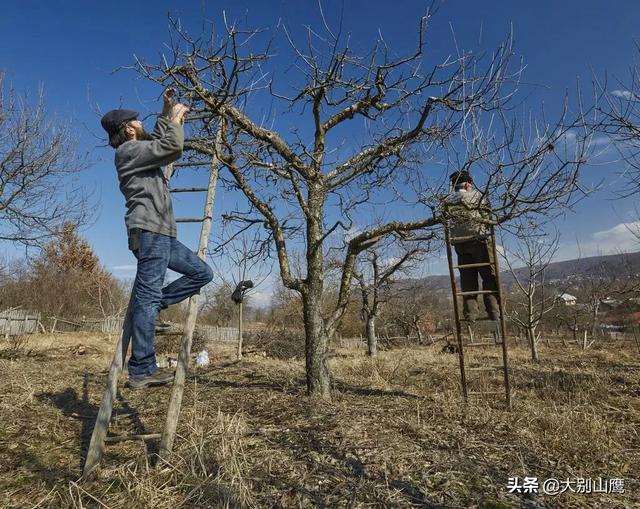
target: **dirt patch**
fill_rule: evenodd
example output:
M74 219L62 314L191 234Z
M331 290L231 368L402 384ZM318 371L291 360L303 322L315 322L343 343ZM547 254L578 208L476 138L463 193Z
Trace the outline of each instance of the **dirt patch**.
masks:
M210 350L211 366L191 371L186 386L174 457L169 463L152 466L154 444L129 443L109 446L98 479L86 484L77 482L106 378L106 370L116 337L85 335L32 338L29 354L13 360L0 360L4 383L0 398L0 507L125 507L161 509L179 507L393 507L499 508L514 507L638 507L640 503L639 469L640 461L640 405L636 395L640 384L637 353L622 347L588 350L541 347L542 364L530 364L526 349L515 348L511 357L514 409L507 412L499 395L473 400L465 406L458 391L457 356L441 353L437 346L386 351L376 359L365 358L361 351L339 350L330 362L334 378L333 402L327 403L306 397L303 361L250 355L235 363L233 345ZM133 392L122 388L117 402L118 418L111 431L148 433L162 430L169 388ZM625 478L625 494L565 494L554 497L507 494L507 479L514 476L544 479ZM470 382L476 390L501 390L500 376L482 374ZM469 363L496 363L498 352L471 353Z

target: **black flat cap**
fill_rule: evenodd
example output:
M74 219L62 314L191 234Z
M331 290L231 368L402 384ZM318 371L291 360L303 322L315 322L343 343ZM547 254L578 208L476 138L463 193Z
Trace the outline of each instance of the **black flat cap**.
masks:
M139 114L138 112L132 110L122 109L116 109L108 112L101 118L101 125L110 136L116 133L122 124L128 121L133 120L138 118Z
M448 177L453 185L460 185L464 183L473 183L473 179L471 175L468 171L464 170L462 171L454 172Z

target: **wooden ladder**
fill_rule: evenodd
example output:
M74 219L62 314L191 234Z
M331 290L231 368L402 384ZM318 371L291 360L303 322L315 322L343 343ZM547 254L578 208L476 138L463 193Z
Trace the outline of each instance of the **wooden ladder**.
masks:
M133 440L147 440L160 438L159 456L166 459L172 450L183 396L186 374L189 363L193 332L195 327L198 310L198 294L189 298L187 313L182 335L180 351L167 412L165 426L162 433L136 434L116 436L107 436L112 416L114 402L117 395L118 379L123 370L124 360L129 347L131 335L131 311L136 288L134 283L130 297L121 334L109 370L106 387L94 427L83 470L82 480L88 480L99 466L107 444ZM189 162L172 164L165 169L165 176L170 179L175 167L210 165L210 173L207 187L179 188L171 189L171 193L192 192L206 192L203 218L176 218L176 222L202 222L197 257L205 259L212 223L212 214L220 165L219 160L215 157L209 162ZM219 128L216 137L216 151L221 145L221 128Z
M495 227L490 226L490 238L493 262L488 262L460 265L455 265L453 261L452 248L452 243L468 240L472 240L476 237L451 237L449 222L447 219L443 224L444 228L448 265L453 299L454 314L462 391L466 402L470 396L481 396L493 394L501 394L503 391L468 391L467 375L469 371L494 371L499 370L503 373L504 391L507 408L511 408L511 393L508 362L508 347L506 331L504 305L495 237ZM470 324L468 324L468 332L471 342L464 345L458 298L470 295L484 295L486 294L495 294L499 304L500 313L498 328L494 334L494 341L486 342L473 342L473 332ZM458 290L456 279L455 269L466 268L477 268L491 266L496 278L497 290L478 290L470 292L463 292ZM490 347L493 346L502 346L501 365L489 366L467 367L465 360L465 349L469 347Z

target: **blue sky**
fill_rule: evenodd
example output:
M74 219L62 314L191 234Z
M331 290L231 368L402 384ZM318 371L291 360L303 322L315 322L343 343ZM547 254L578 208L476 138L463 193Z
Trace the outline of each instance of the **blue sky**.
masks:
M138 78L134 72L125 70L113 74L115 68L132 64L134 54L154 60L167 40L167 13L178 14L186 25L196 27L202 18L220 19L223 9L230 20L246 14L251 25L274 28L280 19L295 32L307 24L318 26L320 19L317 1L160 1L128 2L117 0L108 2L5 0L0 18L0 65L15 88L34 95L40 83L44 86L48 107L55 116L73 120L83 151L90 152L93 164L81 179L99 195L100 206L96 222L83 232L106 267L120 277L132 277L135 260L128 250L123 220L124 202L117 186L112 149L105 147L96 107L106 111L121 104L147 114L158 110L161 90ZM558 109L566 89L575 90L577 76L587 89L594 73L601 77L605 71L624 80L636 58L635 44L640 38L640 2L629 1L612 3L593 0L478 1L446 1L432 23L427 48L438 56L453 52L452 27L459 45L492 48L513 27L516 49L527 65L524 80L541 85L533 88L526 105L535 109L543 102L548 113ZM417 21L431 2L408 0L392 3L380 0L325 0L322 7L329 18L344 10L344 30L350 32L354 46L371 47L380 29L390 46L402 50L413 46ZM634 221L632 200L615 201L609 188L583 202L558 225L563 236L562 259L576 255L575 238L580 238L584 254L609 250L609 244L635 251L635 241L622 224ZM177 215L189 215L202 207L194 196L173 200ZM612 164L589 169L586 180L606 179L613 182L618 165ZM179 225L179 237L185 244L195 246L198 226ZM219 193L216 214L242 200L238 195ZM196 183L198 175L183 176L178 184ZM12 256L16 251L9 245L1 248ZM439 272L438 261L432 267Z

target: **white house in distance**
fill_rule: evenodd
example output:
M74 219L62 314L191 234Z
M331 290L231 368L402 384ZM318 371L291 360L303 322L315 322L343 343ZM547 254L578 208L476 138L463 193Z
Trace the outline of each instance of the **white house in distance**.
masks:
M567 306L572 306L576 305L577 301L576 297L572 295L567 293L560 294L557 298L562 301L563 304Z

